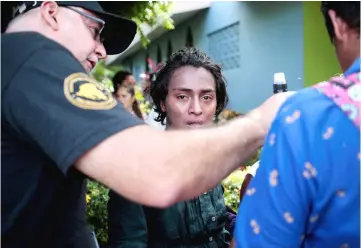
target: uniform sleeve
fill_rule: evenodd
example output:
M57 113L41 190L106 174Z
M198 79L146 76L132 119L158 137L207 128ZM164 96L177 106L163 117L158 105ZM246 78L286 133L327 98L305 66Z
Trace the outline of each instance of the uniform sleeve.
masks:
M89 150L110 136L129 127L142 123L126 111L103 86L83 73L83 69L79 62L69 53L64 50L48 48L37 52L30 57L19 70L4 93L2 103L3 115L20 139L26 141L42 150L50 159L54 161L62 172L66 173L71 165L81 156Z
M311 100L303 104L305 99L297 97L284 105L275 120L266 139L262 152L260 166L257 172L257 176L252 180L245 197L240 207L235 230L237 247L247 248L274 247L292 248L301 246L307 228L313 229L322 212L311 211L311 209L321 209L334 199L333 187L336 183L329 184L330 179L326 176L337 175L333 171L335 167L327 167L326 161L346 161L348 155L337 152L338 147L334 144L340 145L345 142L344 135L335 135L335 129L342 130L342 121L349 122L345 117L343 112L331 101L322 96L318 96L321 100ZM315 199L319 199L319 205L315 204Z

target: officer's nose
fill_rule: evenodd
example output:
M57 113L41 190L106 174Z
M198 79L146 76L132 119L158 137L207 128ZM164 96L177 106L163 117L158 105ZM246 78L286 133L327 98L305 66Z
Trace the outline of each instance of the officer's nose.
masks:
M107 55L104 45L101 43L97 43L95 49L95 53L98 58L98 60L104 59L108 56Z

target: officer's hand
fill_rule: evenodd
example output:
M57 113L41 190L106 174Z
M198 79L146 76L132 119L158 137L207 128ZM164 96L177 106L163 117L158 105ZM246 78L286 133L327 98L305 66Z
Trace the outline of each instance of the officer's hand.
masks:
M292 95L296 93L297 92L283 92L285 93L280 93L273 95L258 107L250 112L247 116L256 123L262 128L265 135L266 135L279 109L284 102Z

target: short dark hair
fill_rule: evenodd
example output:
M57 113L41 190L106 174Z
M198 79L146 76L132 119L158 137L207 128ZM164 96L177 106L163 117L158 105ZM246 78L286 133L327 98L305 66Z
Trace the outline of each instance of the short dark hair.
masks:
M114 91L115 94L121 86L122 87L124 83L124 81L127 77L132 75L132 73L128 71L122 70L123 71L118 71L114 76L112 80Z
M360 30L360 1L322 1L321 8L321 10L325 19L325 24L331 40L333 43L333 41L335 37L334 28L332 24L332 22L328 14L329 9L330 10L334 10L337 16L341 18L346 22L349 27L350 28L354 29L359 32Z
M155 80L151 83L150 90L150 95L152 99L155 106L155 110L158 114L154 121L161 122L164 126L164 121L166 117L166 113L162 111L161 107L161 103L164 102L167 96L169 83L175 70L176 70L184 66L191 66L197 68L201 67L205 69L211 73L215 81L216 87L216 98L217 102L216 111L216 117L220 114L226 106L228 102L228 97L226 89L226 81L222 74L220 65L215 64L211 60L207 55L196 48L193 47L189 48L184 48L172 54L170 58L162 65L160 70L156 73Z

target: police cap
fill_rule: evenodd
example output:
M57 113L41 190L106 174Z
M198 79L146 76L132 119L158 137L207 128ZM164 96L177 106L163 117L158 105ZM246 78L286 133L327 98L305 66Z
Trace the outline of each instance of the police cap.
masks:
M100 4L96 1L57 1L58 6L69 6L80 7L85 9L95 14L100 18L106 22L102 31L102 38L104 38L104 46L106 50L107 54L111 55L120 53L127 49L133 40L136 34L137 27L136 23L129 19L113 14L104 11ZM20 6L15 10L14 17L18 16L32 9L40 7L43 1L23 1L25 2L20 2Z

